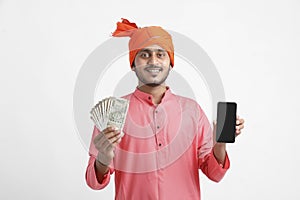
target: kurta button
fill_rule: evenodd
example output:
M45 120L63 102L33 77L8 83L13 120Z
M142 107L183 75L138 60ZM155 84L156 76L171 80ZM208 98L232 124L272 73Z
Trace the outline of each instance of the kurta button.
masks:
M163 144L159 143L159 147L160 146Z
M151 98L149 95L148 99L150 100Z
M157 126L157 130L158 129L161 127Z
M157 109L155 112L156 113L158 113Z

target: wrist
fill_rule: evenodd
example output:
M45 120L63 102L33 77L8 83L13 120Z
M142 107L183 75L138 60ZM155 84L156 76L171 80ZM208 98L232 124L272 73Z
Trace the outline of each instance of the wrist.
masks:
M100 183L102 183L105 178L105 177L109 175L109 167L104 165L96 159L95 164L95 170L97 181Z
M222 166L224 166L226 154L226 144L224 143L216 143L213 149L213 152L214 156L218 163Z
M98 172L99 170L102 174L106 174L109 170L109 167L106 165L102 163L98 160L96 159L95 165L97 169Z
M98 153L96 160L98 163L104 166L109 166L110 162L111 164L111 159L106 156L103 154L99 152Z

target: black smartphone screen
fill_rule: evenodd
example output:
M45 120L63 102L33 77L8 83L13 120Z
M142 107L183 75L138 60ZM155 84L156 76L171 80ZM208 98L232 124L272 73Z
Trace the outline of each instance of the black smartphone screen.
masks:
M237 104L234 102L218 102L217 113L217 121L216 140L217 142L228 143L233 143L235 142L236 120L236 110Z

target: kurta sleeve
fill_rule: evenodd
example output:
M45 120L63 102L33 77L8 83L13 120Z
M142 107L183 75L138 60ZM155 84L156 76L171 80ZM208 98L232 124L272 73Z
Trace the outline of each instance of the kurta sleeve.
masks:
M223 178L226 172L229 168L230 166L230 162L226 151L226 156L224 166L221 166L216 159L213 152L213 131L209 122L203 110L202 110L199 105L200 114L198 124L198 145L197 149L198 157L198 166L201 170L207 177L213 181L218 182Z
M114 169L112 165L113 163L109 166L109 170L107 174L105 174L102 183L99 183L96 176L95 165L96 159L98 152L98 151L93 143L94 138L100 133L98 129L95 126L93 132L93 133L90 145L89 152L89 160L85 176L87 185L91 188L97 190L98 190L102 189L108 185L110 180L110 176L114 171Z

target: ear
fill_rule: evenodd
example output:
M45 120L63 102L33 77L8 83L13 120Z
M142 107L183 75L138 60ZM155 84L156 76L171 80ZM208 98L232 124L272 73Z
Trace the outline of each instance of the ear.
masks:
M135 64L133 63L131 67L131 70L134 71L135 71L136 67L135 69Z

